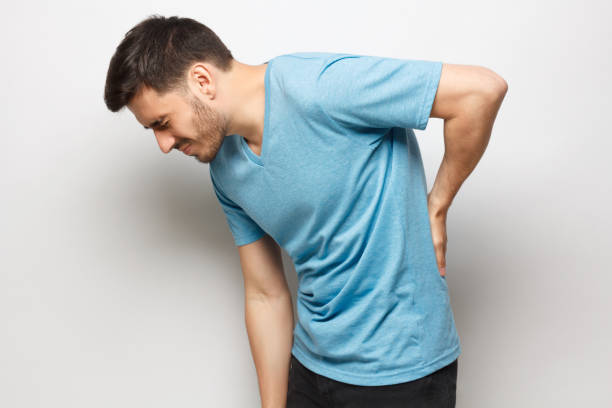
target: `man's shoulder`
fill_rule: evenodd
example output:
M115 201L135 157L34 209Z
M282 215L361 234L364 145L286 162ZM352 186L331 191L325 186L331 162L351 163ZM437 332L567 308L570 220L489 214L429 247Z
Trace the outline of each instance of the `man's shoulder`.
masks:
M339 58L350 56L356 56L358 55L344 52L328 52L306 51L302 51L300 52L293 52L279 55L267 61L267 63L271 62L278 68L279 66L284 67L296 68L303 67L317 67L319 68L326 65L330 61Z
M308 59L315 59L326 58L335 55L342 54L346 53L325 52L315 51L301 51L299 52L295 52L278 55L275 59L278 58L285 58Z

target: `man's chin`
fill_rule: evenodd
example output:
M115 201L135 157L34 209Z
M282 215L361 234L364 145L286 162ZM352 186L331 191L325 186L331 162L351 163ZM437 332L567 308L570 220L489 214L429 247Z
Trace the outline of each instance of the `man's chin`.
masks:
M194 154L193 157L195 160L201 163L205 163L207 164L211 162L214 158L203 158L198 155L199 154Z

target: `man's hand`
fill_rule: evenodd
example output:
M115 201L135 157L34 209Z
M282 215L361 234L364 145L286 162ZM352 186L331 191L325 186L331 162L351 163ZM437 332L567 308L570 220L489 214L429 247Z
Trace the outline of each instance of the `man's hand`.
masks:
M447 236L446 233L446 226L447 208L441 206L431 199L431 193L427 194L428 207L432 237L435 252L440 275L445 276Z

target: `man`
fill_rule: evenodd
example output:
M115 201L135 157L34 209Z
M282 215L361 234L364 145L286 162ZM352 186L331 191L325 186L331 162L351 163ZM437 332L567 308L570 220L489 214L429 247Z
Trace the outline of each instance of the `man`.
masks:
M263 407L454 407L458 358L461 351L449 300L445 269L446 217L452 199L485 150L498 109L508 88L505 80L487 68L420 60L399 59L341 53L303 52L280 55L258 66L239 63L216 35L207 26L187 18L152 16L130 30L118 47L109 65L105 90L106 107L115 112L126 106L143 126L152 130L163 153L177 149L209 166L211 181L238 249L245 285L245 319ZM429 117L444 118L445 155L431 191L428 195L421 157L413 129L425 130ZM282 265L280 247L292 257L298 277L297 304L298 323L294 326L292 304Z

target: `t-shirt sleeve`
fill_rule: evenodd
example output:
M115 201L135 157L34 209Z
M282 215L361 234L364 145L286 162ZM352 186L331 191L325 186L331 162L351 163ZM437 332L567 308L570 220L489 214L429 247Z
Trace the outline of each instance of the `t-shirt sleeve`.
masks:
M316 97L327 115L345 126L354 127L388 128L399 127L423 130L426 128L439 82L443 63L439 61L404 59L348 54L336 54L324 64L318 74Z
M227 223L231 232L236 246L244 245L255 241L265 235L265 231L256 223L252 219L244 210L225 195L219 186L214 180L212 170L210 176L214 191L225 215Z

